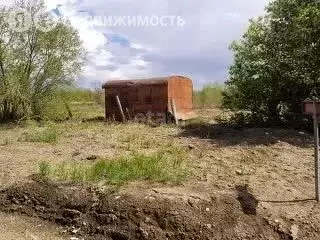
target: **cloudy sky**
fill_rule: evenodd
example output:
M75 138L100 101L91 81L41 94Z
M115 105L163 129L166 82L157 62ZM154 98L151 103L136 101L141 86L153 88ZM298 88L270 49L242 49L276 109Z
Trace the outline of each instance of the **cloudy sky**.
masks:
M228 76L228 67L232 61L232 53L227 49L232 40L239 39L246 28L249 19L261 15L268 0L174 0L46 0L48 9L57 15L70 19L72 23L79 31L85 46L89 54L88 63L78 85L85 87L99 87L101 83L109 79L124 79L167 76L176 74L189 76L193 79L195 87L199 88L209 83L224 82ZM159 19L164 16L174 16L172 23L166 18L163 25L153 22L153 26L129 26L128 19L136 17L147 17L150 23L152 18ZM119 23L114 19L125 16L125 22ZM111 16L112 22L100 21L103 17L107 19ZM185 20L184 25L177 21L179 18Z

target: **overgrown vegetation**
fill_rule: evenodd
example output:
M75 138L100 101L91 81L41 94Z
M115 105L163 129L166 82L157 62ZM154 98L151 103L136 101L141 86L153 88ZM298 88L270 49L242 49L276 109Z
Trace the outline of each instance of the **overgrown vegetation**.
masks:
M203 89L198 91L194 91L193 97L194 97L193 103L194 102L194 107L199 107L203 108L208 107L220 107L222 103L222 98L223 98L222 94L223 90L223 85L215 84L211 84L213 85L208 85L203 88Z
M275 0L270 3L266 9L266 14L250 22L250 26L240 41L235 42L230 46L234 53L234 61L230 69L230 78L227 84L227 89L224 93L224 106L237 112L235 118L245 122L252 122L271 125L286 125L298 127L304 125L306 118L302 115L301 102L308 97L313 89L320 93L320 71L319 67L320 61L320 4L313 0Z
M42 112L42 120L57 121L61 121L73 119L92 118L100 116L104 116L104 94L102 90L96 90L73 88L69 88L67 89L58 91L44 106Z
M39 165L39 169L40 175L46 178L52 178L58 180L67 180L75 182L104 182L105 184L120 185L129 182L141 180L147 180L160 182L179 183L187 177L189 173L188 164L184 150L180 149L179 151L160 151L150 154L144 154L134 153L129 156L121 156L109 159L100 160L94 163L67 163L65 162L54 166L47 162L41 162Z
M80 72L82 68L84 57L84 52L80 38L76 29L72 27L70 23L62 20L58 22L56 27L50 31L40 31L36 26L36 14L40 12L45 12L46 8L43 0L23 0L15 2L13 6L0 8L0 112L0 121L9 121L29 118L44 119L47 109L64 104L62 99L56 98L56 92L65 87L71 85ZM32 23L30 28L23 32L18 32L10 26L7 20L11 11L22 8L28 10L32 18ZM55 100L58 104L54 104L52 100Z

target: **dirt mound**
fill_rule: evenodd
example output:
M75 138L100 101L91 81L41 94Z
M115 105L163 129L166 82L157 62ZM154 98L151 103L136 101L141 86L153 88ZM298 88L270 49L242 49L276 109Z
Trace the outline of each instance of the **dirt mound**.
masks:
M126 240L133 239L154 240L171 239L175 240L190 239L276 239L290 239L288 235L282 235L278 233L269 225L267 221L258 215L247 215L242 212L240 204L234 195L212 196L211 200L193 199L185 201L145 196L121 195L114 193L102 193L90 187L78 186L61 186L50 183L34 181L23 185L17 185L0 192L0 210L18 212L52 221L64 226L74 235L88 239L103 239Z

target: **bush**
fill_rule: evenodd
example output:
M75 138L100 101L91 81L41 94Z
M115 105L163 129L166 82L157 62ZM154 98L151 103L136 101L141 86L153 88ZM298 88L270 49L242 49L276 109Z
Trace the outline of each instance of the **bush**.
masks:
M313 1L283 0L275 0L270 3L264 16L250 22L250 26L240 41L232 43L231 48L234 53L234 61L230 69L230 78L227 82L227 87L223 94L223 106L236 112L243 111L250 114L257 124L282 125L288 125L296 127L303 127L307 119L302 115L301 102L309 96L312 90L320 91L320 71L319 67L320 59L320 44L318 40L320 36L320 6Z
M9 6L0 6L0 13L1 17L0 26L0 63L1 67L0 88L0 121L15 121L28 118L43 118L44 102L47 102L47 97L58 89L72 85L81 72L83 64L85 63L85 52L77 29L73 27L69 21L58 21L55 28L48 32L41 31L35 26L36 18L36 14L31 14L30 28L26 31L17 34L9 27L7 22L2 20L5 16L18 9L27 9L33 13L46 11L46 5L44 0L24 0L22 1L15 1ZM41 18L40 25L45 20Z
M50 121L63 121L72 118L72 113L69 104L62 94L55 94L48 97L42 102L40 107L42 108L39 115L35 118L39 120Z

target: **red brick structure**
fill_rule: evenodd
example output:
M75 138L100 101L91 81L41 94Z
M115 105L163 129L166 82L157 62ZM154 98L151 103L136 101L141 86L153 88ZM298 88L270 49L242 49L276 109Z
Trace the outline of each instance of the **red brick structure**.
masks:
M183 120L187 119L189 115L191 115L193 107L193 83L189 78L181 76L172 76L172 77L131 80L126 80L108 81L102 86L105 90L106 119L121 121L122 120L121 113L117 105L116 96L119 96L120 101L127 119L143 115L146 116L151 113L151 115L164 116L166 121L172 116L171 99L175 100L178 118Z

